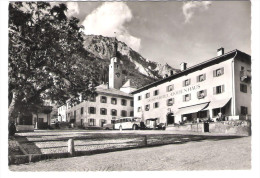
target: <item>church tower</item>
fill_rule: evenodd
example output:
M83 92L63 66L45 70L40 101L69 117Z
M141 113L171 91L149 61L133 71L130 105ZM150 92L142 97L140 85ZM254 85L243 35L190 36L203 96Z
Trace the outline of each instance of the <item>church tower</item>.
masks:
M114 40L114 47L113 52L111 57L111 61L109 67L109 88L111 88L120 89L122 86L123 77L122 74L122 68L119 59L117 57L117 46L116 37Z

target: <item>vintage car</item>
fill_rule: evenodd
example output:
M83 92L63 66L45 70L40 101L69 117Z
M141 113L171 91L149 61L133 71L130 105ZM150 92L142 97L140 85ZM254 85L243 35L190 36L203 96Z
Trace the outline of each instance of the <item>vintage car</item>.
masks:
M103 125L103 129L108 130L114 130L114 124L110 123L112 124L105 124Z

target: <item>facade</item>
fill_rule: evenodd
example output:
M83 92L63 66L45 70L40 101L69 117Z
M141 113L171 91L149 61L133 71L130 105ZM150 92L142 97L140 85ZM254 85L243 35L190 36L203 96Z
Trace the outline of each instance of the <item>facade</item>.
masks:
M115 119L122 117L130 116L134 116L133 109L133 95L129 93L136 89L132 87L130 79L123 86L123 81L122 70L121 65L119 60L116 56L116 52L114 52L109 67L109 83L100 85L96 87L97 96L93 97L86 101L80 101L80 103L71 107L68 100L66 105L58 107L58 114L61 119L72 123L76 123L78 126L87 127L102 127L106 123L113 123Z
M133 116L133 98L131 94L125 93L117 89L109 88L107 84L103 84L96 87L97 96L92 98L88 101L83 101L76 105L72 107L67 102L67 107L66 116L68 121L75 123L79 126L90 127L103 127L104 124L109 123L113 123L114 120L120 118L120 117Z
M250 117L251 113L251 73L251 57L243 52L236 50L224 54L224 49L220 48L218 51L218 56L214 58L189 68L186 68L187 63L182 63L180 72L148 85L132 92L134 96L134 111L136 117L141 117L145 120L153 118L157 118L157 122L169 125L182 122L182 121L193 122L199 119L207 119L209 118L215 120L218 114L220 113L228 119L245 119Z
M44 104L38 112L39 113L34 112L32 113L28 113L24 115L19 115L16 119L15 123L18 131L31 131L35 129L47 129L51 122L51 119L56 117L57 115L57 111L55 108L55 103L54 103L49 100L45 100L44 103Z

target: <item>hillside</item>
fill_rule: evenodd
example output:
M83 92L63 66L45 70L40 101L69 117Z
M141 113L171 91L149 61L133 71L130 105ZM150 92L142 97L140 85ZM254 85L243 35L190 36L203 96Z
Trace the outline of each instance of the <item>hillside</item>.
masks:
M117 55L121 61L123 70L123 73L125 77L125 82L127 79L131 79L135 86L138 88L154 81L162 78L166 74L170 75L171 71L175 74L178 70L173 68L167 64L164 65L159 63L148 60L141 56L140 54L133 50L124 43L118 40L114 41L114 38L100 36L90 35L84 35L84 48L90 53L103 63L104 69L104 73L108 73L108 66L110 62L110 59L114 50L115 45L114 44L116 41L117 45ZM102 82L107 82L107 78Z

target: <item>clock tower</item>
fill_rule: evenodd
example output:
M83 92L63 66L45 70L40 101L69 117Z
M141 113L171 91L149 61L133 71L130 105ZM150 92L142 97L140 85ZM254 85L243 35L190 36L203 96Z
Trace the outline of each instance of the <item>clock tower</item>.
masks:
M117 57L117 45L116 38L115 38L113 47L114 49L112 50L114 50L111 57L111 61L109 67L109 88L111 88L120 89L122 86L122 78L123 80L122 72L122 68L119 59Z

